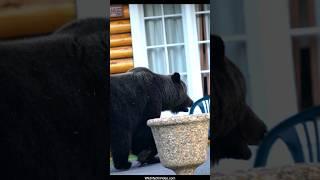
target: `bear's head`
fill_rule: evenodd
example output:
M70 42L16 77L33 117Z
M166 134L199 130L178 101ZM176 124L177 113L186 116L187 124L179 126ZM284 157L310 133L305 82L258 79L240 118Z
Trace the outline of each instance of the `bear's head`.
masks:
M224 43L220 37L213 35L211 39L213 43L213 88L213 103L211 111L213 116L211 123L212 129L211 134L213 146L212 151L211 161L215 163L224 158L247 159L251 158L251 152L248 145L258 145L264 136L267 129L265 124L260 120L246 103L246 90L244 78L240 71L225 55Z
M176 72L172 75L170 75L170 79L172 82L175 88L173 93L177 95L173 96L170 96L173 98L169 101L172 102L170 106L170 111L174 113L183 112L188 112L188 107L191 107L193 103L193 102L187 93L187 88L185 83L181 80L180 75L180 74Z

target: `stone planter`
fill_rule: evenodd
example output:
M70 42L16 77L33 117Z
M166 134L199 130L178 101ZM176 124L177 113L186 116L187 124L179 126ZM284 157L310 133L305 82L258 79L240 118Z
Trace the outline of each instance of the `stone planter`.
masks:
M212 180L249 180L247 179L254 180L319 180L320 178L320 164L318 163L295 163L297 164L286 165L274 167L267 167L253 168L246 170L239 170L232 172L221 174L222 173L217 174L213 172L214 170L215 169L212 170L210 178Z
M209 114L198 114L196 115L192 115L176 116L165 118L160 118L148 120L147 124L152 130L153 135L157 148L160 160L163 166L173 170L178 175L193 175L195 170L199 165L203 164L206 160L208 145L208 132L210 116Z

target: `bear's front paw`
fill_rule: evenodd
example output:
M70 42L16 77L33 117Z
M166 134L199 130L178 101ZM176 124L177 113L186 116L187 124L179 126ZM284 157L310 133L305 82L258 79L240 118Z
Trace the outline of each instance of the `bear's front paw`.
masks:
M115 168L121 170L125 170L130 169L132 163L130 162L125 162L127 163L115 164L114 163Z
M144 163L148 163L146 162L149 160L152 153L152 151L148 150L144 150L138 154L138 161L143 165Z
M151 164L160 163L160 161L159 157L152 157L142 162L140 160L140 167L145 165L146 164Z
M149 159L148 159L146 163L151 164L160 163L160 161L159 157L153 157Z

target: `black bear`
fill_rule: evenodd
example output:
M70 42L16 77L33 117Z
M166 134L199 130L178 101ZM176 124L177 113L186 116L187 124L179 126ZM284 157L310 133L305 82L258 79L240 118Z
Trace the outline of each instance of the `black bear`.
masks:
M138 155L138 159L142 164L147 163L160 162L154 157L157 153L155 143L150 128L146 125L147 120L160 117L161 111L169 110L175 113L182 111L186 112L193 102L187 94L187 89L185 84L180 78L180 73L175 73L172 75L161 75L153 72L146 68L139 67L131 70L126 73L114 75L110 76L111 122L111 150L115 168L120 169L127 169L131 167L131 164L128 160L128 156L130 151L134 154Z
M260 120L246 103L246 88L244 78L240 71L225 55L225 49L223 40L219 37L212 34L211 39L213 43L213 74L212 78L213 106L211 106L212 117L211 122L211 134L213 146L211 149L211 162L216 163L222 158L249 159L251 156L251 152L247 145L258 145L266 132L266 125Z
M106 61L107 57L106 24L106 18L91 18L73 22L49 35L18 40L0 42L0 148L1 170L0 179L59 179L64 180L75 179L79 180L100 179L105 179L107 162L106 163L107 151L107 103L108 99Z

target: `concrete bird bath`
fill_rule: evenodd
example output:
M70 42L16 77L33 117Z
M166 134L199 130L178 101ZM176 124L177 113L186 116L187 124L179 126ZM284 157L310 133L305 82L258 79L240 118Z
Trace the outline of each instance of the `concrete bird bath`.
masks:
M160 160L163 166L173 170L177 175L193 175L196 168L205 162L207 157L208 136L208 132L210 116L209 114L199 114L195 115L191 115L177 116L162 118L151 119L147 121L147 125L151 127L153 135L157 148Z

